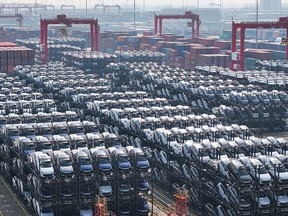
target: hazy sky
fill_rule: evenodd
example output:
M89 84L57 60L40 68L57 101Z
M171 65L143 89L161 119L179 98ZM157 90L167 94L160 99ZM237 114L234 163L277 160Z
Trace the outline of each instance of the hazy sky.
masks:
M142 7L143 3L143 1L145 1L146 7L148 8L149 6L156 5L170 5L170 2L173 7L180 7L183 5L183 1L185 6L196 6L197 4L197 0L134 0L139 7ZM36 3L34 2L40 3L55 4L58 8L62 4L73 4L77 6L78 7L85 7L86 0L60 0L62 1L56 0L0 0L1 3ZM87 2L88 6L92 6L99 3L112 4L127 4L132 5L134 1L132 0L87 0ZM237 5L243 7L246 3L255 4L256 0L242 0L238 1L234 0L222 0L223 6L226 7L234 5ZM221 1L219 0L199 0L199 3L200 7L209 7L209 3L213 1L214 3L218 3Z

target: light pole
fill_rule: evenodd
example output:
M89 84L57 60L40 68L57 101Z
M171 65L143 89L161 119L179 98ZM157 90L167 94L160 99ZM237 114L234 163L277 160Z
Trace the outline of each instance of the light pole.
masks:
M86 19L88 16L88 9L87 0L86 1Z
M136 31L136 4L135 0L134 1L134 6L133 4L134 10L134 31Z
M256 0L256 23L258 24L259 9L259 5L258 2L259 4L258 0ZM256 40L255 47L257 50L258 46L258 26L256 29Z

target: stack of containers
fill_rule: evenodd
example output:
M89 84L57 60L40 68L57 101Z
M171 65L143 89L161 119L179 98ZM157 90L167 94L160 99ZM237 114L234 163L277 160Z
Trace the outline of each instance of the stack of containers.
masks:
M230 41L218 40L214 42L214 46L217 47L218 47L222 50L229 50L231 49L231 45Z
M220 39L225 40L231 40L232 38L232 30L223 30L223 32L220 36Z
M223 67L228 67L230 61L230 57L229 55L219 54L199 54L197 58L197 64L200 65L205 65L209 66L216 65Z
M1 72L7 73L11 73L16 65L33 65L35 62L35 54L34 50L24 47L15 47L12 43L12 47L0 47L0 68Z
M198 60L198 56L201 54L220 54L220 48L216 47L203 47L199 46L197 47L191 47L191 67L194 68L198 63L199 65ZM204 65L206 65L205 63Z
M273 52L271 50L257 49L251 49L247 51L245 51L245 57L254 58L262 60L272 60L273 58Z
M0 28L0 41L5 41L14 42L18 39L23 39L35 37L40 37L40 32L41 31L28 28L18 27L13 27L8 28Z
M211 38L196 38L196 40L198 43L208 47L209 46L214 46L215 39Z

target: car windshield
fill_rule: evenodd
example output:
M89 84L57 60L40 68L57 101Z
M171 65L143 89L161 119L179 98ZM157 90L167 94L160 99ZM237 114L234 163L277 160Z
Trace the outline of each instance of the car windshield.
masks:
M129 161L127 156L120 155L119 158L119 162L129 162Z
M77 147L86 147L87 145L85 141L78 141L77 143Z
M80 159L82 165L90 165L91 164L89 159L85 158L81 158L83 159Z
M198 153L200 154L200 156L204 157L209 156L209 152L207 151L202 151Z
M63 134L67 133L67 132L66 128L58 128L58 132L59 134Z
M258 173L261 174L267 174L267 171L265 167L259 167L258 169Z
M109 163L110 163L110 162L108 157L100 157L99 160L99 162L103 164L106 163L106 164Z
M43 161L40 163L40 167L43 168L47 168L51 167L51 162L49 161Z
M223 94L223 90L222 89L218 89L220 90L217 90L217 94Z
M243 167L244 168L240 168L239 173L241 175L248 175L249 173L247 169Z
M34 145L32 144L26 144L25 146L25 150L34 150Z
M43 107L43 103L41 102L36 102L35 105L35 107L39 107L42 108Z
M168 141L176 141L177 139L177 137L175 136L169 136L168 139Z
M33 128L26 128L23 130L23 134L24 133L27 135L34 135L35 133L35 129Z
M105 142L104 141L94 140L90 142L93 144L91 145L96 146L105 146Z
M69 160L61 160L60 162L60 166L71 166L71 161Z
M288 172L287 171L287 170L284 166L280 166L276 168L277 172L282 173Z
M138 155L137 157L137 161L147 161L147 158L143 155Z
M43 143L42 148L47 150L48 149L52 149L52 144L50 143L46 143L48 144L44 144Z
M64 143L60 143L59 146L61 148L69 148L70 147L68 142L62 142Z
M45 117L41 119L43 120L41 121L46 122L51 122L51 118L49 117Z
M164 128L166 127L162 124L158 123L159 124L155 124L155 128Z
M18 130L16 129L14 130L10 130L9 132L10 136L18 136Z
M87 132L85 133L90 133L99 131L100 130L96 127L98 126L90 126L86 128Z
M83 133L83 128L81 127L74 127L75 134L76 133Z
M141 127L143 129L150 129L150 125L148 124L142 124Z

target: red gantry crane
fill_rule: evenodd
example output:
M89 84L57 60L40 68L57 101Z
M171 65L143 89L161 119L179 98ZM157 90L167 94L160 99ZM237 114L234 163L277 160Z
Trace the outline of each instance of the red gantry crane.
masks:
M16 18L17 22L19 23L19 27L22 27L23 21L23 16L20 14L17 14L13 15L0 15L0 19L3 18Z
M41 57L40 55L41 63L43 64L47 62L48 54L48 45L47 41L48 37L48 25L59 24L64 24L68 27L70 27L74 24L86 24L90 25L91 48L92 51L98 51L98 35L100 28L98 24L98 19L77 19L67 18L65 14L57 15L58 16L54 19L41 19L40 25L41 33Z
M244 51L245 31L246 29L267 28L282 28L286 29L286 34L288 39L288 17L280 17L278 21L274 22L243 22L237 23L233 21L232 24L232 59L230 67L231 70L235 69L235 65L239 65L239 70L242 71L244 70ZM240 29L240 53L236 52L237 36L237 30ZM286 59L288 59L288 46L286 49Z
M191 11L187 11L184 15L155 15L154 24L154 32L156 36L158 33L158 25L159 27L159 34L161 37L162 33L162 23L163 19L191 19L191 23L186 23L189 25L186 25L192 28L192 38L193 40L195 36L198 37L199 37L199 30L201 22L200 21L199 15L195 14L194 15ZM196 27L195 25L196 22Z
M110 8L117 8L118 10L118 14L121 14L121 6L119 5L110 5L96 4L95 6L95 10L96 12L98 8L103 8L103 14L106 14L107 12L109 13Z

